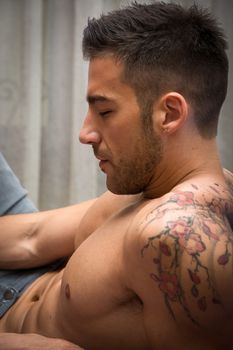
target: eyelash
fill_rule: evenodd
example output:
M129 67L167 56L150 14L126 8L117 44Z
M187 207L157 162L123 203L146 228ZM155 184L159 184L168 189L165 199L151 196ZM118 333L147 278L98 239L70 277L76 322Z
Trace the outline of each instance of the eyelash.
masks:
M106 116L113 111L109 110L108 111L100 112L99 111L100 116L104 117L105 116Z

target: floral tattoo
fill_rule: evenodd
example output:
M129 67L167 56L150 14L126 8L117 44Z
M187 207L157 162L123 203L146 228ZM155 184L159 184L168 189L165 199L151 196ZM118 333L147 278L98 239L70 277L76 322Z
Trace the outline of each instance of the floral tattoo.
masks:
M141 251L142 259L149 253L153 260L154 270L150 272L150 277L158 286L164 298L165 304L173 318L176 319L175 314L176 304L182 308L186 315L194 324L199 325L197 313L206 311L210 303L223 308L223 303L219 294L213 271L213 266L207 263L206 257L209 251L207 247L207 243L214 249L218 243L221 247L215 259L218 266L223 269L229 264L232 264L232 254L233 238L231 228L233 224L226 219L232 215L233 209L233 201L227 190L223 190L219 185L215 184L209 187L209 191L200 199L199 195L197 196L198 187L195 185L191 185L191 191L177 191L172 193L167 201L161 204L149 213L145 221L142 223L143 227L142 232L153 222L164 217L171 217L171 220L165 220L164 228L156 234L149 237L146 242ZM189 260L188 266L182 280L181 275L180 263L184 254ZM189 288L184 286L184 278ZM193 306L190 308L190 299ZM175 216L172 214L176 212Z

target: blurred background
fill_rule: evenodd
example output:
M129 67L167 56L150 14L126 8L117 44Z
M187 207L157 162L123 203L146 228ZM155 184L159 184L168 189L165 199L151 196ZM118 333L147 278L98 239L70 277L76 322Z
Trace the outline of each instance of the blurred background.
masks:
M81 48L82 32L87 22L87 17L98 17L100 13L115 9L130 3L130 1L110 0L0 0L0 150L29 192L30 196L40 209L49 209L75 203L96 196L105 190L105 177L99 170L98 163L93 156L91 147L80 145L78 139L78 134L87 109L85 98L87 79L87 62L83 62ZM218 136L219 149L223 166L233 171L233 73L232 57L233 39L233 2L229 0L204 0L195 2L210 9L218 19L228 37L230 69L228 95L221 114ZM172 1L190 6L194 1L186 0L182 1ZM137 1L145 4L152 1Z

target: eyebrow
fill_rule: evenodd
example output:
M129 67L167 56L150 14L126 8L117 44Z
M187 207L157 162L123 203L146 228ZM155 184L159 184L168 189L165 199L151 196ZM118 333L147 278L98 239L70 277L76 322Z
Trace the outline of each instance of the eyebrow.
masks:
M93 104L97 102L111 102L114 100L112 99L102 95L88 95L86 99L89 104Z

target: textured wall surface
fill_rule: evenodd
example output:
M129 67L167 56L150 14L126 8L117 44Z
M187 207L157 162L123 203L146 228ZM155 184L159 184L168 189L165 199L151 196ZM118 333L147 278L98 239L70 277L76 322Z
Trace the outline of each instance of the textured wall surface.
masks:
M32 198L41 209L57 207L80 201L97 195L105 190L105 180L98 168L98 163L93 157L91 148L79 144L78 135L87 107L85 100L85 93L87 81L87 63L82 60L81 46L82 32L88 17L98 16L102 12L124 5L130 1L110 0L19 0L0 0L0 149L29 191ZM233 119L232 113L233 107L233 67L230 65L229 84L228 96L221 114L218 138L222 162L224 166L233 171ZM229 40L229 52L230 64L232 60L233 34L233 1L221 0L203 1L196 1L212 10L224 27ZM185 0L184 5L190 5L193 1Z

